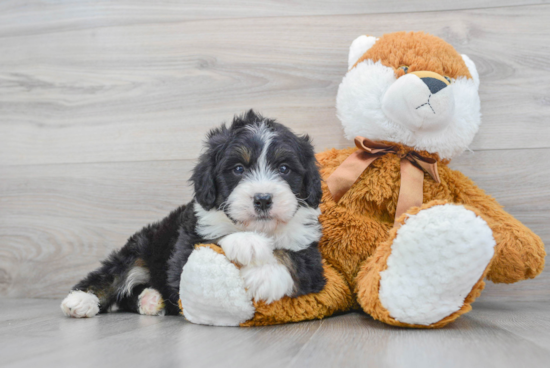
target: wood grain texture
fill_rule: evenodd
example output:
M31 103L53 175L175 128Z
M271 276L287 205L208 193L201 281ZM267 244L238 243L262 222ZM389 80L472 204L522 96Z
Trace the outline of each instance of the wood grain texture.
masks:
M376 35L401 30L424 30L444 38L475 61L481 76L481 93L484 122L472 145L475 154L465 153L450 165L464 172L495 197L512 213L550 244L550 161L543 158L550 153L550 108L549 29L550 5L537 5L548 1L497 0L381 1L236 1L132 1L65 1L12 0L0 2L0 206L0 297L62 298L67 289L142 226L165 216L172 209L192 198L186 182L207 130L251 107L313 137L317 150L351 145L344 138L333 108L338 85L346 70L348 44L362 32ZM550 300L550 271L537 279L512 285L488 285L481 300L504 302L512 300Z
M187 181L194 164L193 160L158 161L109 163L0 166L0 202L2 206L0 213L0 276L0 295L19 297L61 298L73 284L98 265L100 260L113 250L122 246L127 238L146 224L161 219L178 206L191 200L192 193ZM547 225L550 221L550 164L537 158L550 155L550 149L528 150L485 151L465 154L452 162L451 167L462 171L503 204L507 210L536 232L546 244L550 244L550 229ZM535 279L512 285L496 285L489 283L482 298L492 300L550 300L550 271Z
M220 328L190 324L181 317L151 317L125 313L104 314L90 319L70 319L61 315L57 301L43 300L0 300L0 351L3 367L113 367L126 366L243 367L366 367L502 367L546 367L550 357L550 306L545 302L475 303L473 311L446 328L439 330L412 330L386 326L363 314L354 313L322 320L278 326L251 328Z
M21 24L34 24L40 31L26 33L13 25L13 32L0 37L0 138L0 165L190 159L197 157L201 140L207 130L251 106L291 126L299 133L310 132L319 149L348 146L334 112L334 101L338 85L346 70L347 51L351 41L363 32L376 35L399 30L424 30L444 38L476 62L481 76L483 126L472 145L472 149L549 148L550 124L550 73L547 66L550 45L547 41L550 5L541 5L469 10L389 14L271 17L164 22L160 20L136 24L120 22L107 16L107 9L118 12L117 3L103 2L97 13L73 8L72 2L62 3L66 25L48 32L39 29L41 23L54 16L47 6L18 7L12 1L1 17L28 12L28 19ZM81 28L81 16L99 20L86 28Z
M549 359L547 341L534 342L533 339L512 332L520 328L503 329L500 325L515 319L516 325L533 326L529 313L535 308L543 311L537 315L544 318L534 330L547 338L548 332L548 318L549 307L540 303L514 305L504 309L497 303L475 303L473 311L445 328L438 330L414 330L390 327L382 324L365 315L359 314L350 314L324 321L320 329L294 359L290 367L343 366L410 367L513 367L531 365L544 367Z
M218 0L117 0L116 2L107 0L83 0L76 2L68 0L43 1L39 0L5 0L0 5L0 37L16 35L18 36L61 31L68 29L82 29L102 27L135 25L157 23L173 23L208 19L299 16L391 13L403 13L516 6L548 3L548 0L409 0L405 1L395 0L350 0L346 1L330 0L315 1L307 0L265 0L261 1L249 0L228 1Z

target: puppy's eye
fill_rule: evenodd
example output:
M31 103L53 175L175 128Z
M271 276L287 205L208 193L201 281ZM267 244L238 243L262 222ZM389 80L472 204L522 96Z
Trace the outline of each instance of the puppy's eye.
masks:
M279 172L284 175L288 174L290 172L290 168L289 167L285 165L281 165L279 168Z
M408 68L409 70L408 66L401 66L397 69L402 69L406 75L408 72Z
M233 168L233 173L237 175L241 175L243 174L245 170L243 166L241 165L237 165L237 166Z

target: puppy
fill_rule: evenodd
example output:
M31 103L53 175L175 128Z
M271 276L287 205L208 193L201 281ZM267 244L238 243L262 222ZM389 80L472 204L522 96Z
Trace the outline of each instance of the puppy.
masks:
M287 128L273 120L266 119L251 110L242 116L236 116L228 129L225 125L211 131L207 137L206 148L193 172L194 198L189 204L179 207L160 222L147 226L132 236L123 248L114 252L103 262L101 267L76 284L61 305L62 312L71 317L90 317L115 307L122 310L148 315L178 315L179 286L182 270L195 245L201 243L217 243L224 251L227 258L241 265L240 271L251 298L269 303L285 296L297 296L321 291L325 284L320 253L317 246L321 235L321 227L318 220L321 195L321 181L313 149L308 136L297 137Z

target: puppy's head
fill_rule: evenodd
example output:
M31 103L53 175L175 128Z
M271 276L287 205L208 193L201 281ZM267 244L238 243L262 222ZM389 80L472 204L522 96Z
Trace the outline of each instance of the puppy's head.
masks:
M288 222L302 205L317 209L322 195L320 177L313 149L308 136L297 136L284 126L272 120L264 118L251 110L241 116L236 116L228 129L225 125L213 130L208 134L205 153L201 156L191 179L194 185L196 201L206 210L216 209L224 212L232 221L241 225L250 230L268 231L275 228L279 224Z

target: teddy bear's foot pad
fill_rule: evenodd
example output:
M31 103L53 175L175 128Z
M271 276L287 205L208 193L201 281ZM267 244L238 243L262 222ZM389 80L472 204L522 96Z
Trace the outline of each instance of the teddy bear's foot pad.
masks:
M255 309L250 298L247 294L244 283L238 268L223 255L218 253L207 247L201 247L193 251L183 269L180 286L180 298L184 316L192 323L221 326L237 326L253 317Z
M400 322L412 324L427 325L437 322L457 311L463 306L465 299L482 276L494 253L495 240L487 223L473 212L459 205L446 204L428 208L408 217L404 225L399 229L391 247L391 254L387 261L387 269L381 272L379 299L392 317Z

